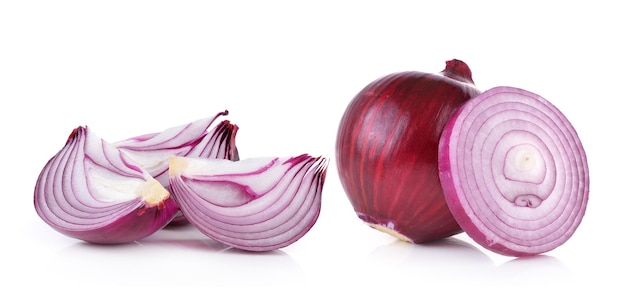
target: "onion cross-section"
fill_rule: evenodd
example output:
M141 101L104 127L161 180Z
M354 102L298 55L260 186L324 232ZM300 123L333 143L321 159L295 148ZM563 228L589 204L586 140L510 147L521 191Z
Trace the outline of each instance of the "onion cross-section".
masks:
M441 137L439 157L440 178L448 206L455 218L466 233L484 247L498 253L513 256L524 256L540 254L558 247L571 237L581 222L587 206L589 191L589 174L586 156L580 140L572 125L556 107L542 97L527 91L510 87L496 87L476 96L456 111L447 124Z
M250 251L270 251L290 245L306 234L316 222L320 212L322 191L328 164L326 158L314 157L305 154L294 157L273 157L255 158L238 161L182 157L170 157L170 186L183 213L189 221L208 237L233 247Z
M37 213L46 223L56 230L68 236L93 243L112 244L132 242L150 235L171 221L178 209L177 204L169 197L170 193L157 181L117 148L101 139L86 127L78 127L72 132L63 148L46 163L37 180L34 193L34 205Z

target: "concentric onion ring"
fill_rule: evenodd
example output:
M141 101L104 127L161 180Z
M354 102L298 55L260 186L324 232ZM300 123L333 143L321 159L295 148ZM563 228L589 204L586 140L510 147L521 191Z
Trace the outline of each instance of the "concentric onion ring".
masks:
M241 249L251 251L269 251L287 246L299 239L311 228L318 218L321 206L321 195L327 167L327 159L306 155L288 158L256 158L236 161L182 157L170 157L170 185L182 212L190 222L206 235L217 241Z
M467 234L484 247L498 253L513 256L524 256L540 254L551 250L561 245L570 238L581 222L587 206L589 190L589 172L585 153L580 140L572 125L558 109L542 97L527 91L510 87L496 87L477 96L458 109L447 124L441 137L439 155L440 177L447 203L456 220Z

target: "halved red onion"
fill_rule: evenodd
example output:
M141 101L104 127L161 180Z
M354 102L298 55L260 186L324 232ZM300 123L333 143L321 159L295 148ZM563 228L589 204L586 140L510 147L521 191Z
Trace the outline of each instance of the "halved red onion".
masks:
M122 150L165 187L170 192L170 187L168 171L169 165L169 157L174 156L180 156L225 159L236 161L240 159L235 139L239 127L227 120L223 121L208 131L210 127L218 117L228 115L227 110L211 118L204 118L191 123L170 128L162 132L148 134L131 138L114 143L115 146ZM180 210L172 222L174 224L183 224L188 223Z
M501 254L513 256L524 256L540 254L551 250L561 245L570 238L581 222L587 206L589 190L589 174L585 151L573 126L556 107L540 96L521 89L509 87L496 87L477 96L457 110L445 127L440 143L439 161L440 177L448 206L463 230L478 243L488 249Z
M169 193L161 184L117 148L101 139L89 129L81 126L75 129L69 137L64 147L45 164L36 183L34 195L34 204L37 213L46 223L56 230L68 236L95 243L110 244L131 242L150 235L171 221L178 209L176 203L170 198Z
M181 209L189 221L205 234L215 240L240 249L251 251L268 251L288 246L306 234L317 220L321 206L321 196L327 168L327 160L321 157L313 157L305 154L295 157L282 157L256 158L237 161L181 157L170 157L170 178L172 190Z

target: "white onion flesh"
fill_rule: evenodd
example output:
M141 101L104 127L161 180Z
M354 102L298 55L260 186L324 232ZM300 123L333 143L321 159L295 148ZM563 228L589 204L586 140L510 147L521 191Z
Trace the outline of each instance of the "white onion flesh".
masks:
M327 167L327 159L302 155L295 157L279 157L257 158L236 161L182 157L171 157L170 162L170 180L171 188L185 217L202 232L213 239L240 249L252 251L269 251L287 246L299 239L311 228L318 218L321 206L321 195Z
M496 87L477 96L461 107L449 121L441 137L439 159L440 177L448 205L455 218L466 233L484 247L501 254L515 256L535 255L549 251L561 245L570 238L581 222L587 206L589 190L589 172L585 153L580 140L572 125L556 107L538 95L513 87Z

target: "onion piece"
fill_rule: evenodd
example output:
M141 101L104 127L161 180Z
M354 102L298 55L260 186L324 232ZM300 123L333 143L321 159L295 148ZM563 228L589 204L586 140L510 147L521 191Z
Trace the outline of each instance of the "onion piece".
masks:
M208 131L210 127L218 117L228 115L228 111L226 110L211 118L204 118L191 123L170 128L162 132L147 134L131 138L114 143L115 146L122 150L165 187L170 193L168 169L170 156L179 156L224 159L236 161L240 159L235 139L239 127L227 120L223 121ZM171 224L181 225L188 223L183 214L179 211Z
M327 168L327 160L321 157L312 157L306 154L295 157L285 158L272 157L247 159L238 162L220 159L210 159L179 157L170 157L170 178L172 190L181 209L189 221L203 233L215 240L240 249L251 251L269 251L287 246L298 240L309 231L319 216L321 205L321 196Z
M128 155L163 185L167 187L169 183L168 168L168 159L172 156L184 156L214 158L221 158L235 160L240 159L234 141L238 127L225 120L208 132L209 128L218 117L228 115L227 110L211 118L204 118L191 123L170 128L161 132L143 135L112 143Z
M540 96L521 89L510 87L496 87L477 96L457 110L445 127L440 143L439 161L440 177L448 206L461 227L474 240L486 248L500 254L512 256L526 256L544 253L561 245L570 238L581 222L587 206L589 191L589 173L585 151L573 126L556 107Z
M46 223L56 230L71 237L94 243L111 244L132 242L150 235L171 221L178 209L176 203L171 199L167 190L149 174L118 149L96 136L89 128L80 126L74 129L63 148L46 163L37 180L34 193L34 205L37 213Z

